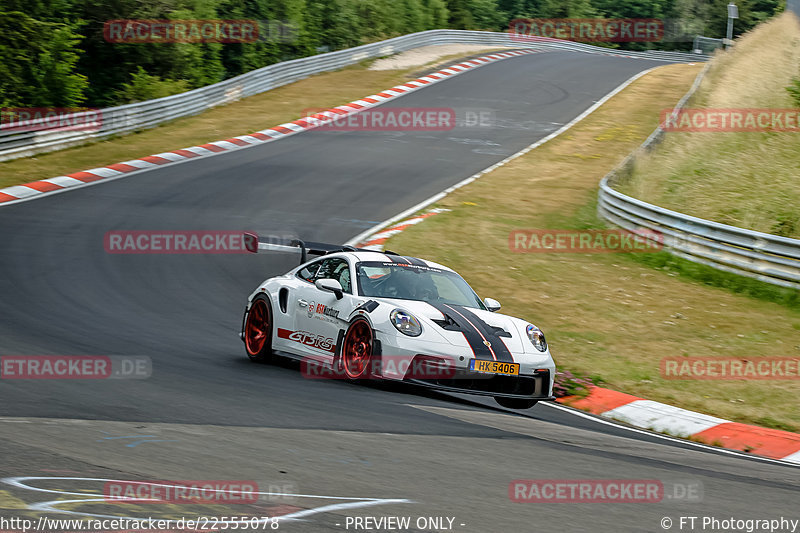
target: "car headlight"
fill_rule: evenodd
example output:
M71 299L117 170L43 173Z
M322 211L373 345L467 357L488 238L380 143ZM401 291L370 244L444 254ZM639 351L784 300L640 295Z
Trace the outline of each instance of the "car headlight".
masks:
M422 328L418 319L409 313L400 309L394 309L390 314L390 319L395 328L403 334L414 337L419 336L422 332Z
M526 332L531 342L538 351L543 352L547 350L547 345L545 337L542 331L532 324L528 324L526 328Z

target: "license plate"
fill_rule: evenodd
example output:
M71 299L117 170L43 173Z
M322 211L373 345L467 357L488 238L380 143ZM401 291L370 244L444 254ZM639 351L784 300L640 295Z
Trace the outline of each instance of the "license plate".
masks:
M510 363L494 361L472 359L470 362L469 367L471 371L494 374L519 375L520 364L516 363Z

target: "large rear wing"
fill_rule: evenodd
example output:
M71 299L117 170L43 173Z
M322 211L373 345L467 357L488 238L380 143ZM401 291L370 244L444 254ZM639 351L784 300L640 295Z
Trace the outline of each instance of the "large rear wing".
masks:
M350 251L368 251L363 249L358 248L348 245L342 245L305 241L298 239L282 239L271 236L258 236L257 234L249 232L244 232L244 239L247 250L253 253L257 253L261 251L294 252L301 251L301 264L308 260L308 255L315 255L320 256L335 252Z

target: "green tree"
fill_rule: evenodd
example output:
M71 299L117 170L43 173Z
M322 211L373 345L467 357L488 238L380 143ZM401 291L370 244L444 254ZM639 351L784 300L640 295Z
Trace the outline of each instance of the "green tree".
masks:
M446 4L444 0L423 0L427 8L430 18L430 22L428 29L446 28L449 14Z
M401 4L393 0L360 0L357 4L357 9L358 15L362 22L363 36L369 40L379 40L380 38L393 37L400 34L403 23L401 19L400 12Z
M157 76L149 75L142 67L138 67L136 72L131 75L130 81L122 84L122 88L115 92L115 101L121 104L134 103L163 97L184 92L188 90L188 83L184 80L163 80Z
M356 3L352 0L310 0L309 5L309 16L308 20L309 30L315 38L316 46L332 50L336 50L361 45L362 28Z
M455 29L472 29L474 25L474 19L469 8L469 0L446 0L449 14L449 27Z
M46 106L73 107L83 103L88 82L85 76L78 73L76 67L80 53L78 46L81 37L75 32L75 25L39 21L21 12L0 12L0 93L6 105L42 107Z
M421 31L427 29L425 25L425 15L423 11L423 6L420 0L395 0L398 4L400 8L401 23L402 33L412 33Z
M736 0L735 2L738 7L739 18L734 20L733 32L734 38L748 31L760 22L781 10L780 2L776 0ZM707 12L707 28L710 34L706 36L721 38L726 36L727 26L727 5L730 0L710 0Z
M470 0L466 6L472 16L472 27L469 29L474 29L496 31L506 29L508 22L508 15L500 10L497 4L497 0Z
M663 18L685 24L681 42L608 44L635 49L658 47L686 50L695 33L718 38L725 34L727 0L2 0L4 13L0 17L0 99L8 105L72 105L83 102L97 107L144 98L149 83L153 95L200 87L274 63L329 50L336 50L403 34L436 28L504 30L514 18ZM259 21L262 32L257 43L158 43L136 44L106 42L103 32L104 22L121 19L247 19ZM735 22L735 36L783 9L784 0L737 0L741 18Z

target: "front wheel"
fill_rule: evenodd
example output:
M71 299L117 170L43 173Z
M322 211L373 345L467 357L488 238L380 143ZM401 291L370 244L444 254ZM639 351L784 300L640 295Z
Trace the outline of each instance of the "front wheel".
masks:
M272 317L271 306L268 300L262 297L257 297L252 303L246 321L244 333L244 338L247 354L251 361L260 363L269 362L273 359L272 344Z
M344 337L342 345L340 361L341 367L344 373L349 380L356 380L366 378L372 374L370 366L373 359L373 344L374 337L372 329L368 321L362 318L357 318L350 325Z
M515 398L499 397L495 397L496 402L500 405L507 408L512 409L527 409L531 408L539 402L537 400L521 399Z

